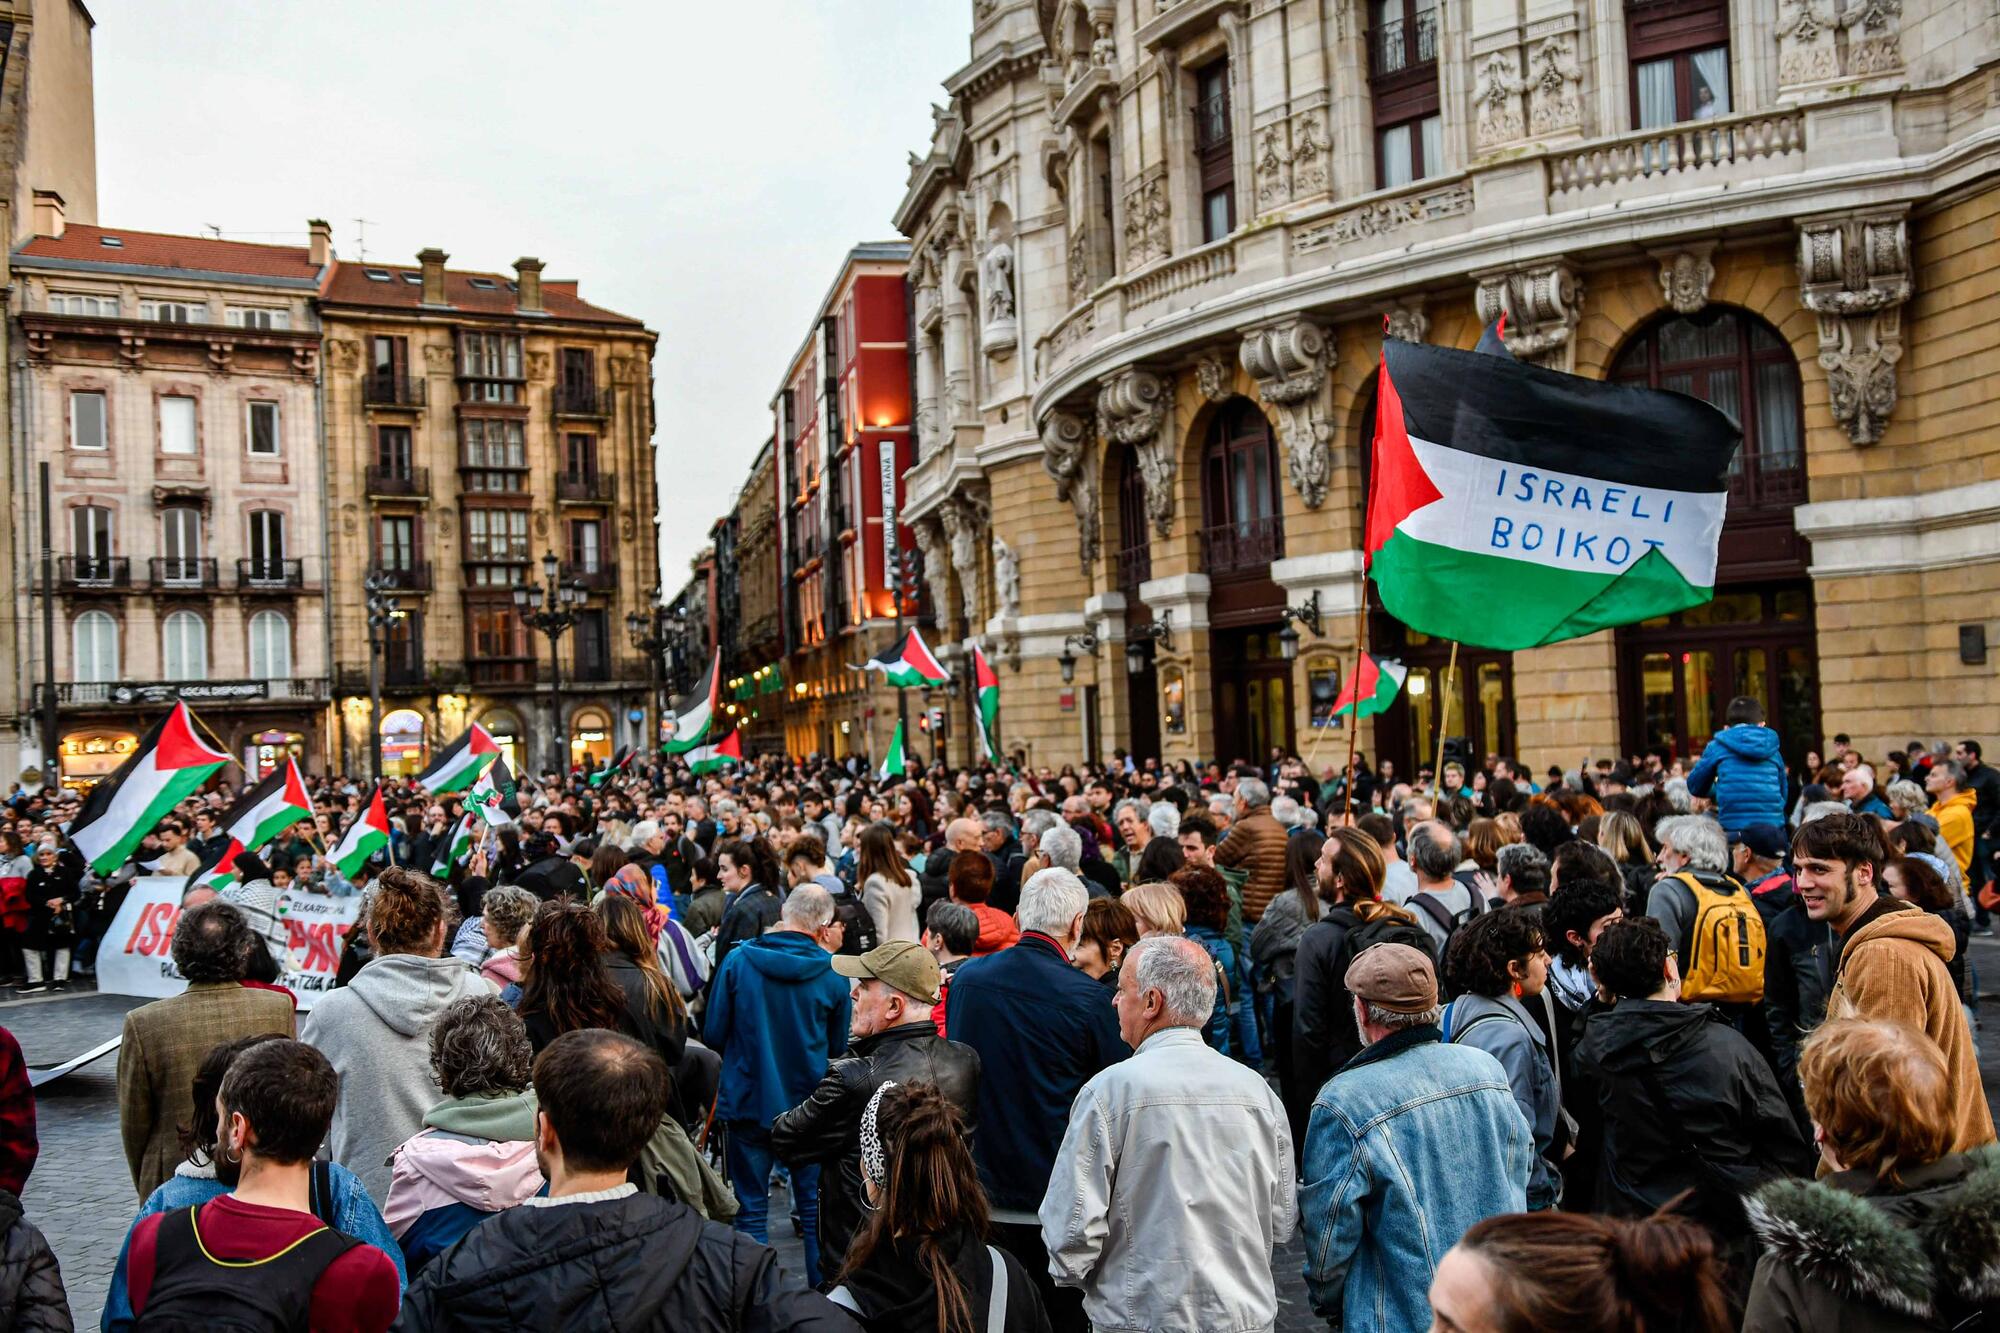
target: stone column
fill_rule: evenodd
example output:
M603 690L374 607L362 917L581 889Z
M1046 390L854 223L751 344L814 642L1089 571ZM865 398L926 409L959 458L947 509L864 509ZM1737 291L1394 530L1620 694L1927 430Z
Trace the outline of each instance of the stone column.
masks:
M1198 762L1210 756L1214 748L1213 687L1208 609L1210 581L1205 573L1188 573L1150 580L1142 584L1137 592L1157 620L1171 625L1173 646L1157 645L1156 660L1164 693L1169 667L1184 673L1186 730L1178 735L1168 732L1163 719L1161 745L1163 762L1185 758Z

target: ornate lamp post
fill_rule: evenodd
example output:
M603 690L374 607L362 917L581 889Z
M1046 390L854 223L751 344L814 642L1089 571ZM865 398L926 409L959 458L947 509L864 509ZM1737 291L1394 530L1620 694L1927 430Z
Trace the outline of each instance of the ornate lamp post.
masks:
M542 559L544 582L539 590L531 583L516 586L513 591L514 604L524 623L548 637L550 646L552 698L558 770L566 781L570 766L561 697L561 678L558 648L560 637L574 626L587 594L579 581L559 582L560 562L551 550Z
M382 778L381 757L382 686L386 629L401 613L398 599L389 592L395 580L383 574L371 571L364 579L365 601L369 631L371 708L370 767L371 778L378 784Z
M663 675L668 689L676 687L667 661L678 652L680 638L686 628L684 619L658 603L658 588L649 593L647 612L629 612L626 621L630 643L646 657L655 731L664 706L661 697ZM655 735L649 745L657 745L659 738Z

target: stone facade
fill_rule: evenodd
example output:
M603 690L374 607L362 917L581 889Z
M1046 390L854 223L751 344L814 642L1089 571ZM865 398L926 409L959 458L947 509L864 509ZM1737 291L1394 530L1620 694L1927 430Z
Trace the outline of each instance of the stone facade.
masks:
M473 720L495 733L519 772L538 772L645 743L655 726L648 663L627 638L626 615L648 612L659 597L651 362L656 336L639 321L581 301L574 283L546 280L540 259L520 259L512 277L448 269L443 251L425 250L414 267L338 262L329 271L320 297L326 344L326 482L335 588L331 629L343 770L369 771L370 634L363 579L375 572L400 604L384 650L383 717L392 770L416 770L431 747L450 742ZM544 557L554 556L562 583L583 585L578 622L559 639L560 695L549 663L549 639L520 622L511 597L516 585L544 586Z
M1349 671L1363 634L1360 521L1374 373L1384 335L1467 348L1501 315L1512 353L1561 370L1701 392L1746 420L1745 471L1732 504L1715 607L1667 627L1642 626L1512 655L1466 655L1448 732L1541 767L1650 746L1686 753L1713 731L1730 691L1763 693L1793 755L1838 730L1875 756L1912 735L1990 734L2000 723L2000 679L1970 645L2000 637L2000 449L1989 430L1996 190L1985 183L2000 100L2000 33L1991 14L1943 0L1782 0L1775 27L1755 4L1715 3L1702 50L1663 48L1646 5L1561 0L1529 7L1449 1L1373 32L1379 8L1340 0L1000 0L975 6L968 63L952 76L895 221L912 242L919 460L908 476L908 516L939 550L952 530L975 532L929 580L952 646L979 641L1002 672L1002 743L1040 765L1124 746L1197 761L1282 743L1335 763L1346 734L1312 724L1312 695ZM1362 748L1428 764L1448 651L1375 616L1370 647L1408 661L1429 690L1363 726ZM1264 433L1275 494L1238 513L1210 482ZM1718 86L1640 119L1642 64ZM1311 609L1321 631L1303 629L1296 662L1273 656L1286 608ZM1438 118L1395 141L1389 108L1413 96ZM1384 184L1418 137L1426 160L1407 182ZM1147 644L1127 674L1125 643L1144 630Z

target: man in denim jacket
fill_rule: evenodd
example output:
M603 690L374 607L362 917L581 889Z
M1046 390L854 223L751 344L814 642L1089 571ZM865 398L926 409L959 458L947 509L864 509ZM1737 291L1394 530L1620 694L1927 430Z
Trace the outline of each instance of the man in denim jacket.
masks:
M1305 1274L1313 1309L1336 1328L1386 1333L1422 1333L1432 1322L1426 1294L1438 1261L1473 1223L1491 1215L1524 1211L1534 1141L1500 1064L1483 1050L1440 1042L1438 985L1429 957L1406 945L1383 943L1359 953L1345 974L1365 1048L1328 1081L1314 1102L1305 1141L1299 1216L1307 1255Z

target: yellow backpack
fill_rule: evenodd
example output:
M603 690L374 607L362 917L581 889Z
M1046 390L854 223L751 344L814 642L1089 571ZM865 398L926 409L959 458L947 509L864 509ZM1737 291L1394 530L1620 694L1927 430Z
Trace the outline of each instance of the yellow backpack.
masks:
M1729 1003L1753 1003L1763 999L1767 940L1761 915L1747 891L1729 881L1719 886L1705 883L1694 874L1683 870L1672 877L1686 886L1693 896L1695 907L1687 954L1683 960L1681 994L1682 1000Z

